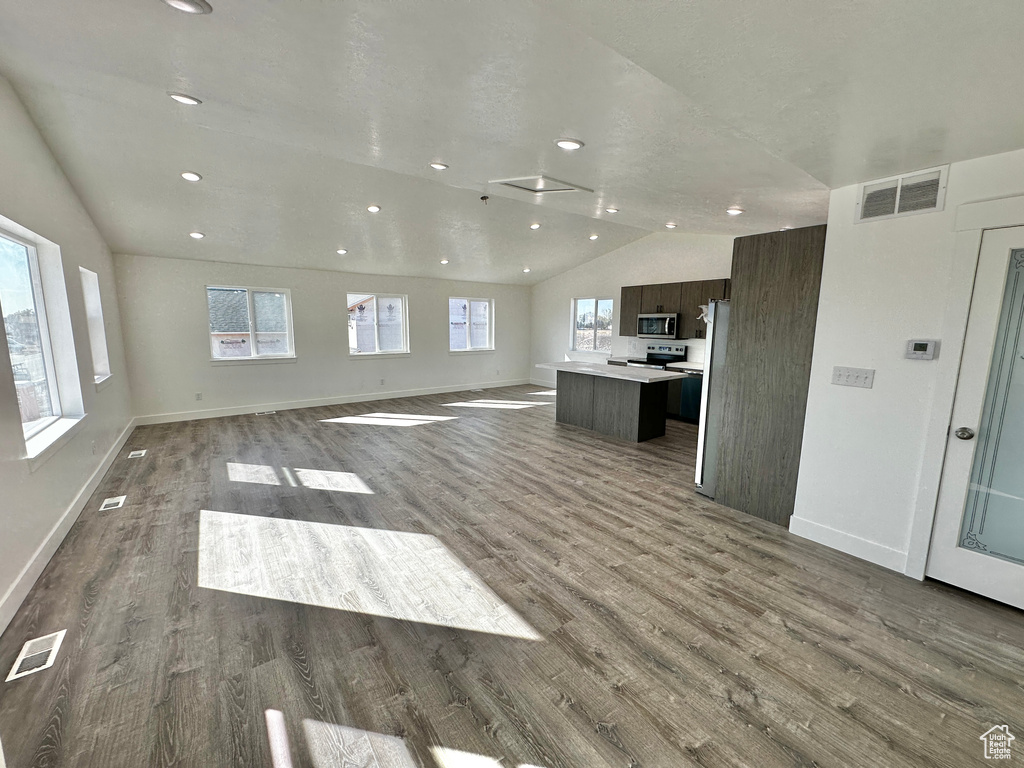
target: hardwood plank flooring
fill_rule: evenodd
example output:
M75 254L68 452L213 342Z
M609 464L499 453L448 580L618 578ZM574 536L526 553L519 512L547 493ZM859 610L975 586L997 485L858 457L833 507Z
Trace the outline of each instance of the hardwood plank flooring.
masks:
M1021 612L939 584L917 582L797 538L777 526L717 505L692 491L696 427L670 420L666 437L635 445L555 422L554 399L533 385L137 428L0 641L0 671L6 673L25 640L66 627L68 631L55 667L0 687L0 737L9 767L261 766L315 768L568 768L712 766L983 766L981 733L1004 722L1024 740L1024 625ZM326 420L381 413L457 417L443 422L375 416L364 423ZM289 745L270 744L267 719L282 721ZM99 513L102 498L123 494L125 507ZM503 400L549 403L527 408L500 408ZM478 399L491 407L445 407ZM136 447L149 450L143 459L126 458Z

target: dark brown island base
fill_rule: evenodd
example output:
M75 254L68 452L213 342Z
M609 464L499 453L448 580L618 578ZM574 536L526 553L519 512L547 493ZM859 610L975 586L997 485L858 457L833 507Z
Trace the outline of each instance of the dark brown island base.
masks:
M687 373L605 365L597 363L567 362L537 364L538 368L557 370L556 421L588 429L627 441L640 442L665 435L667 391L669 381L685 378Z

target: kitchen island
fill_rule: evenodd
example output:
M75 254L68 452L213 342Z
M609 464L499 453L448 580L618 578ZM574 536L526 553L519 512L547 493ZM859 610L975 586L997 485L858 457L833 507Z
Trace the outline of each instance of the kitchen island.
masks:
M668 382L684 378L687 374L682 372L581 362L539 363L538 368L555 370L557 374L556 421L584 428L632 442L640 442L665 435L666 425L666 407Z

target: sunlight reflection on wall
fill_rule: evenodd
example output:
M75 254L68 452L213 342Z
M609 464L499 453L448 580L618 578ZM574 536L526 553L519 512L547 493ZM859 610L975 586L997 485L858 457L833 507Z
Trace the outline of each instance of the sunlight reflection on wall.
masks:
M538 641L541 636L454 555L435 536L203 510L200 515L199 562L199 587L335 609Z

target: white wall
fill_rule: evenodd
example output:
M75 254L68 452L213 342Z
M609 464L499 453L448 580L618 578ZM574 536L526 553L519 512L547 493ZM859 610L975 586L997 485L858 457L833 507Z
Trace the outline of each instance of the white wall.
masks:
M124 318L134 412L145 422L249 412L257 406L284 408L522 382L528 379L529 333L529 287L366 275L337 272L192 261L127 255L116 255L118 292ZM211 363L206 285L231 285L290 289L297 360L287 362ZM411 355L381 358L349 358L348 350L346 292L408 294ZM493 298L495 303L495 352L450 353L448 346L448 297ZM197 392L204 393L201 403L194 399Z
M1024 150L955 164L950 168L945 211L854 225L856 185L831 192L826 248L795 512L791 531L915 577L922 577L945 445L977 253L955 248L957 210L963 203L1024 194ZM831 370L836 365L877 369L872 390L830 385ZM942 339L940 354L936 361L903 360L904 345L910 338Z
M20 418L11 384L12 373L6 354L0 360L0 393L4 401L0 410L0 443L4 448L0 471L0 632L6 626L106 469L110 451L116 451L130 421L129 395L110 252L10 85L0 77L0 215L59 245L61 251L67 296L86 417L72 437L33 472L23 456ZM113 377L99 392L94 385L86 317L79 273L80 265L98 273ZM62 303L54 296L54 307Z
M635 354L628 344L636 339L618 336L620 290L623 286L724 278L730 276L733 242L734 237L680 233L655 233L534 286L532 293L532 319L531 366L545 362L559 362L567 359L604 360L608 357L597 353L571 352L572 298L611 297L614 301L612 356ZM532 381L540 385L554 385L556 372L533 368L530 374Z

